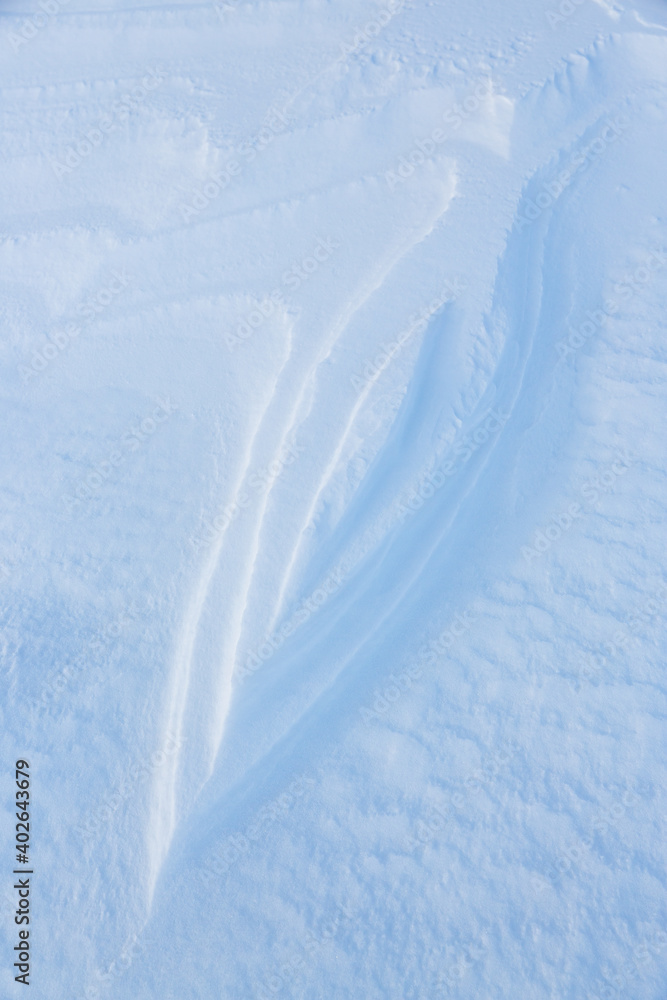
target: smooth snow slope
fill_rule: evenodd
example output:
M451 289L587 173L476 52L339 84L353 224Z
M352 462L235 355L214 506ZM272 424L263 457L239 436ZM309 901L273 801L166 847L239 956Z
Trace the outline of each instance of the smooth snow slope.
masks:
M667 993L665 876L666 350L667 258L667 7L663 1L567 0L560 4L331 0L109 5L9 0L0 7L0 230L2 446L1 624L5 774L18 756L30 759L33 776L31 982L39 1000L244 1000L250 998L661 1000ZM13 977L12 790L7 783L1 997L21 996Z

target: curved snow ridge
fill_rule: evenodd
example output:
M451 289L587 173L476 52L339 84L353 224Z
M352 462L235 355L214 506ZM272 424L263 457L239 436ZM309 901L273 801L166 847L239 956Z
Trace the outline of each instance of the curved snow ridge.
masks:
M347 304L334 327L325 326L320 345L308 350L300 359L295 356L283 373L282 404L275 398L267 415L266 435L270 440L270 445L259 447L259 441L255 443L255 472L269 471L273 462L280 466L285 464L281 457L287 453L304 418L310 411L317 397L316 384L318 368L327 361L332 346L349 324L350 317L356 313L368 299L374 287L379 287L385 275L436 223L441 214L439 205L430 210L423 225L419 228L413 226L411 231L399 241L380 266L378 276L365 280L361 290L353 300ZM245 517L243 530L255 522L258 530L275 538L284 534L284 524L274 524L275 517L281 518L280 508L275 508L274 499L275 490L283 487L292 475L292 469L287 469L284 475L271 474L263 477L271 482L261 504L253 505L253 523ZM259 545L258 538L247 537L247 543L256 554L263 553L267 545ZM304 484L292 481L292 488L302 494ZM297 479L303 479L303 462L299 460ZM257 479L252 474L248 486L251 494ZM272 512L272 520L263 524L265 512ZM294 392L295 382L302 388ZM244 559L244 566L248 566L248 560ZM297 445L299 453L304 449Z
M614 116L613 107L617 109L616 114L628 114L634 98L655 85L664 76L666 38L660 37L648 38L640 33L633 32L626 34L611 33L598 38L580 50L563 57L554 71L544 80L534 83L517 104L513 133L515 150L521 152L525 149L534 162L536 152L540 161L549 158L562 149L570 147L592 122ZM644 41L650 42L645 56Z
M417 353L409 378L407 394L387 430L385 440L349 501L340 520L329 537L311 540L309 528L316 523L328 490L345 477L348 463L354 459L354 436L357 422L382 373L368 383L357 397L347 415L347 421L321 476L316 482L316 492L297 534L297 545L290 558L293 579L285 579L282 590L285 595L290 591L316 590L319 580L328 578L341 559L350 568L362 563L364 556L377 544L381 544L387 533L386 510L398 500L402 488L413 481L417 467L411 455L399 462L395 459L411 429L430 423L434 419L433 406L428 401L438 397L430 392L445 340L444 334L449 328L446 295L431 304L422 321L425 326L416 345ZM282 617L291 611L292 601L285 600L283 607L274 615L270 632ZM297 588L295 566L303 566ZM350 454L344 457L343 450L350 443ZM308 559L304 550L309 545Z
M326 340L294 406L294 416L286 435L296 432L296 424L301 402L309 392L313 394L319 368L329 360L334 347L346 329L351 319L369 300L381 290L399 261L427 238L446 212L456 193L457 176L453 168L442 186L440 207L418 226L390 251L354 299L347 303L331 327ZM323 492L335 471L342 451L370 390L370 386L353 405L333 451L327 459L327 463L315 488L314 496L308 507L298 532L294 547L277 590L275 605L269 629L270 631L281 612L282 603L300 553L301 540L312 519Z
M221 221L240 220L246 217L269 217L310 207L315 199L324 197L344 199L356 197L360 191L367 191L377 199L378 191L390 199L397 186L390 181L391 167L399 167L399 160L387 162L386 150L382 147L364 168L357 163L344 169L340 164L336 170L331 169L330 144L347 161L354 159L354 143L347 150L337 134L308 151L313 166L306 183L290 169L291 155L288 145L291 138L298 138L286 132L276 140L274 149L262 153L261 161L248 163L220 153L202 139L205 146L197 176L185 180L181 177L164 217L169 223L159 227L160 232L183 234L204 226L218 226ZM434 157L421 158L420 167L425 161L438 172L420 170L418 194L422 198L432 192L435 197L447 198L451 173L456 170L450 148L443 163L436 163ZM257 196L258 180L255 173L261 173L261 196ZM303 158L304 153L300 142L293 144ZM228 167L232 160L236 164L232 175Z
M248 764L253 770L274 767L290 746L298 757L298 746L320 729L329 715L333 698L341 713L343 703L348 714L360 700L353 694L359 683L359 663L367 661L377 636L391 630L391 623L400 618L404 603L442 543L481 476L487 459L480 451L469 465L470 476L459 479L456 501L444 492L420 513L428 519L428 526L420 522L419 514L400 532L389 537L365 555L358 565L344 569L332 595L305 629L286 642L273 661L269 672L257 676L253 683L261 685L261 694L248 691L235 724L235 732L247 732L250 746ZM265 703L267 699L274 704L274 717L269 725L265 722L260 736L253 718L258 702ZM301 680L303 658L312 665ZM243 707L251 709L249 716Z
M275 412L270 415L273 428L281 428L281 437L273 442L273 452L268 455L270 460L266 467L269 471L273 462L281 466L287 464L280 458L291 450L289 442L297 437L303 416L302 412L304 405L309 409L316 397L315 386L318 369L329 357L332 344L347 326L350 319L382 284L395 262L407 252L403 244L383 264L373 280L366 284L355 300L349 303L335 326L326 331L324 344L306 372L301 374L301 392L295 396L289 393L288 408L282 416ZM267 534L275 536L276 529L273 518L281 516L280 509L273 503L276 489L284 485L285 478L290 476L292 470L287 468L285 477L276 473L267 478L268 484L257 512L255 533L250 541L252 556L246 563L249 573L245 578L243 590L247 607L251 602L251 590L258 571L257 560L266 547L261 538ZM296 482L292 485L302 491L298 481L303 479L303 469L301 463L296 469ZM286 549L282 558L287 560L288 570L292 554ZM241 639L240 631L233 655L236 660ZM297 446L296 453L301 454L304 450L302 446ZM267 513L272 510L272 520L267 519Z
M341 588L319 612L315 621L300 635L287 640L272 662L271 672L255 679L264 688L260 701L297 683L294 675L289 681L284 670L291 660L298 666L300 645L310 661L320 664L319 683L308 682L309 695L304 687L300 696L289 695L294 707L280 724L272 726L273 737L265 730L261 743L247 760L254 772L262 760L275 766L277 747L296 747L306 730L314 734L329 712L332 698L341 704L350 700L348 696L357 683L355 664L393 618L399 618L416 585L447 539L457 518L466 517L473 496L483 494L491 466L498 463L494 452L504 450L503 439L515 436L511 429L513 414L524 391L525 372L530 363L542 373L536 384L551 384L554 369L544 365L551 344L535 340L543 306L542 258L548 225L546 215L541 226L518 228L511 237L498 280L492 322L504 324L508 337L493 381L462 429L463 438L474 436L475 427L481 425L491 403L503 412L502 427L464 462L459 474L423 504L410 520L364 557ZM334 635L350 637L335 657L335 666L327 647ZM530 274L530 281L518 288L507 279L510 274ZM243 731L251 722L242 709L242 717L235 720L235 732ZM534 385L529 396L529 406L541 408L542 404ZM385 592L381 607L363 597L379 591ZM385 580L399 580L389 597ZM363 619L366 626L359 631L356 620ZM258 699L242 698L250 706Z
M298 143L307 153L312 151L315 167L327 169L331 177L342 177L350 168L360 175L378 174L405 161L412 165L437 155L451 155L456 143L462 141L486 147L506 159L510 156L511 136L515 105L515 100L497 92L493 80L488 78L460 93L449 87L420 88L398 98L394 95L382 99L377 106L334 114L301 125L293 124L281 145ZM319 147L335 150L347 158L341 163L333 156L321 164L316 154ZM414 136L409 146L402 135L407 127Z
M291 351L287 353L282 368L276 375L247 449L236 492L238 496L259 464L268 456L274 460L283 455L298 432L299 418L303 405L313 391L318 368L326 359L354 313L381 288L397 262L428 235L446 210L456 190L456 175L452 174L437 211L392 248L354 299L348 302L328 331L314 361L301 383L301 388L283 416L272 412L279 384L288 364ZM217 694L207 699L213 706L211 728L204 741L209 750L203 755L209 761L200 773L202 786L211 772L222 737L230 702L232 672L242 634L245 613L254 579L266 514L274 487L272 483L242 527L246 539L244 564L236 583L232 615L219 656L220 668ZM180 632L174 663L172 689L169 700L167 729L178 737L182 731L188 704L204 697L203 692L192 690L194 662L202 618L216 575L220 571L229 525L227 523L208 555L196 589L190 600ZM154 832L152 847L152 892L172 840L178 820L178 780L181 761L179 756L161 773L155 794L156 804L151 828ZM260 440L268 434L272 442L272 449L262 455ZM348 427L343 431L342 442L346 437L351 423L348 417ZM351 417L352 422L360 407L354 407ZM284 576L289 577L291 560ZM327 467L325 479L331 474Z
M589 127L589 135L584 134L575 145L576 152L572 153L573 168L565 181L560 171L561 185L553 185L550 181L542 180L543 172L539 170L528 184L516 217L515 228L520 232L525 229L530 229L540 216L544 216L534 234L539 243L541 239L540 231L548 221L548 217L545 213L547 207L551 208L563 189L573 180L582 163L586 163L588 157L600 156L600 147L615 140L625 127L625 119L617 123L613 118L611 123L603 119L599 124L602 138L595 134L596 124ZM526 360L527 341L523 337L507 342L503 366L507 370L516 369L520 371ZM534 320L539 303L539 287L531 311ZM271 623L273 627L280 614L278 607ZM303 544L308 521L304 527L299 545ZM324 482L315 495L320 496L326 484ZM521 322L520 329L529 329L531 325ZM285 591L288 581L286 580L281 589L281 594ZM502 307L497 321L502 322ZM520 390L520 383L516 388L515 396ZM472 418L473 427L478 418ZM523 350L518 346L523 340ZM296 552L292 561L296 561ZM525 302L521 310L526 308ZM523 360L519 366L519 358ZM466 433L464 428L462 434Z
M194 687L196 671L196 647L204 611L215 574L223 554L230 519L219 531L206 557L196 586L190 597L177 639L167 703L165 731L181 741L187 709L193 698L208 705L211 716L208 733L201 733L196 750L192 748L185 752L196 755L196 771L200 784L204 784L212 769L228 706L231 687L231 667L222 662L216 690L207 694ZM167 854L179 817L178 785L182 770L182 752L173 756L157 776L153 791L153 818L150 825L149 848L151 861L150 884L151 900L161 867ZM260 407L240 462L235 486L232 490L237 501L252 465L254 444L261 430L282 373L292 351L291 327L288 327L283 364L266 386L264 402ZM197 795L199 788L189 788L189 796ZM257 393L258 386L255 378L252 391Z
M505 159L509 159L511 152L511 136L515 110L515 101L507 96L494 93L493 83L488 81L486 92L482 91L483 84L473 90L472 94L464 98L461 105L455 104L453 110L445 113L444 121L451 124L451 137L483 146ZM436 138L431 132L431 138Z

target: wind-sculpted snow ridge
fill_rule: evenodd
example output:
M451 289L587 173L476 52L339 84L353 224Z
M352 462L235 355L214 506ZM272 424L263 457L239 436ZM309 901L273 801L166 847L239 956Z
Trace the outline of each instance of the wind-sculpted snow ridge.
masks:
M5 759L29 758L35 778L35 869L39 876L31 981L44 999L270 997L656 998L665 994L665 860L657 832L664 808L665 618L664 322L667 273L665 154L667 19L658 1L441 6L394 0L359 5L229 2L78 7L70 2L6 10L0 24L0 178L6 198L0 245L3 331L0 380L13 431L3 439L0 604ZM16 990L7 963L2 972L2 997Z
M308 363L309 346L294 359L292 345L281 364L242 463L242 471L234 488L232 504L239 504L239 498L255 494L255 503L241 501L243 513L230 532L231 519L224 518L205 556L205 566L190 603L182 630L174 665L174 676L167 730L180 736L187 728L183 721L190 714L199 720L200 740L196 748L188 748L184 755L192 758L185 763L182 755L174 757L170 768L161 770L158 813L153 825L165 840L156 855L161 861L176 823L176 790L179 779L186 785L190 797L209 775L222 735L229 704L231 673L252 585L268 507L272 499L272 483L266 476L259 480L259 493L255 487L259 471L267 469L274 480L273 463L278 463L279 473L289 472L285 454L297 459L301 450L293 441L300 411L312 395L313 378L322 358L345 330L350 318L377 289L407 249L401 246L392 248L350 303L345 303L330 328L324 330L320 356ZM216 608L216 603L225 610L213 613L225 622L225 631L219 640L215 673L203 670L199 684L191 683L199 627L206 608ZM202 730L202 706L207 703L216 705L206 731ZM411 242L424 237L418 228L410 237ZM444 198L452 197L454 186L452 179ZM233 350L242 350L245 345L241 341ZM303 380L301 390L297 389L299 377ZM427 220L427 233L434 221ZM334 250L338 248L335 240L330 245ZM232 555L227 546L229 535ZM209 759L202 760L202 750ZM293 359L292 371L287 371Z
M380 721L400 692L418 686L413 673L423 678L435 654L418 654L420 630L426 644L442 630L429 621L445 603L462 623L446 635L478 633L479 603L499 602L490 581L479 593L474 583L481 557L507 575L509 555L518 577L535 556L520 529L526 513L510 516L495 560L481 542L497 534L496 491L512 509L511 493L517 466L526 463L524 436L547 437L549 453L557 456L577 432L572 400L578 385L563 367L568 357L562 346L574 328L594 352L603 349L592 337L607 332L630 285L620 282L620 299L600 321L601 308L578 290L587 285L605 295L604 270L627 267L627 256L591 262L593 269L586 282L584 257L572 261L572 251L604 216L597 202L609 199L624 160L634 161L626 130L645 131L638 102L629 106L626 92L614 102L608 94L604 115L595 104L561 152L538 169L523 190L495 284L494 301L484 321L488 336L498 345L477 404L466 420L443 435L441 406L430 412L447 356L446 332L461 331L461 301L437 310L426 325L404 395L389 434L349 501L359 505L359 516L350 508L333 520L329 536L303 542L317 560L301 589L301 621L289 611L268 622L266 637L248 657L221 750L222 757L208 797L176 848L198 857L212 835L225 846L210 870L208 885L247 877L267 848L252 846L257 837L251 818L259 789L276 787L275 773L299 775L300 762L317 756L323 733L355 743L355 720ZM405 503L401 465L411 460L405 442L413 446L431 428L447 440L412 480L413 503ZM574 502L577 515L555 515L545 538L564 535L573 523L590 516L585 504ZM344 449L339 442L321 487L313 495L304 527L311 521ZM645 258L657 275L662 258L658 232L647 240ZM363 522L375 507L382 521L393 499L396 515L384 531ZM538 896L549 886L549 865L529 873ZM652 947L659 954L659 933L654 919ZM567 478L582 461L574 450ZM631 207L621 223L631 231ZM224 798L214 794L216 786L230 788ZM227 842L216 832L221 826L231 832ZM270 722L262 713L262 705L272 705ZM464 955L475 952L474 942L461 947ZM440 978L457 979L447 965ZM289 962L273 980L289 976ZM368 540L360 551L357 540L361 531ZM345 552L357 547L357 558L345 559ZM363 387L368 396L375 386L372 378ZM476 950L486 955L490 945L483 941ZM446 664L449 639L441 646ZM292 564L297 566L300 552L295 547ZM282 622L290 623L287 636L281 633ZM539 990L541 973L532 969ZM532 482L526 469L520 481ZM621 449L621 436L611 448Z

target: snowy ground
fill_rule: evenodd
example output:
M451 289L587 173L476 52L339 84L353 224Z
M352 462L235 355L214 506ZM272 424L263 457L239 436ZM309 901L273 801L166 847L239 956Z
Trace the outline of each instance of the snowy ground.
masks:
M667 994L665 738L667 253L667 6L663 0L513 0L506 5L484 0L226 0L220 4L4 0L0 8L0 388L6 430L1 441L0 625L4 782L2 998L23 995L14 978L14 760L31 761L31 986L39 1000L238 1000L255 999L662 1000Z

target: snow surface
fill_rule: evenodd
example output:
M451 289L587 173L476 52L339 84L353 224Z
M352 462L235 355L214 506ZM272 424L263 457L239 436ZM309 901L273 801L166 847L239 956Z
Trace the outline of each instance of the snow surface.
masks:
M0 996L23 995L13 976L13 760L29 758L33 774L31 984L39 1000L242 1000L246 998L564 1000L667 997L665 866L665 615L667 611L665 432L667 264L667 6L661 1L234 0L218 4L4 0L0 9L0 228L2 449L1 593L4 910Z

